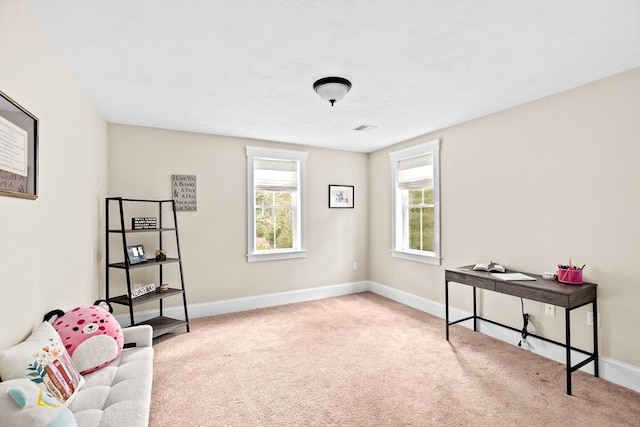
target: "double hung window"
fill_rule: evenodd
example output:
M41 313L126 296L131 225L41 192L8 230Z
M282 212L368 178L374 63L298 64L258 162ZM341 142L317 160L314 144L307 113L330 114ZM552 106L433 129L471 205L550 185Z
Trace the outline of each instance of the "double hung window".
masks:
M298 151L269 149L254 147L246 147L247 152L248 212L248 262L306 257L304 242L304 185L307 153Z
M422 262L440 265L440 208L439 165L440 139L432 141L390 153L393 189L393 241L392 256Z

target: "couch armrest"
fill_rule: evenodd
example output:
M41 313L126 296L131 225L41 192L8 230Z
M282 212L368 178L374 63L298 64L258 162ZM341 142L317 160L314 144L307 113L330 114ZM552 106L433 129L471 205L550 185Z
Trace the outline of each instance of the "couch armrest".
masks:
M153 332L153 328L149 325L137 325L135 326L127 327L122 329L124 338L124 347L152 347Z

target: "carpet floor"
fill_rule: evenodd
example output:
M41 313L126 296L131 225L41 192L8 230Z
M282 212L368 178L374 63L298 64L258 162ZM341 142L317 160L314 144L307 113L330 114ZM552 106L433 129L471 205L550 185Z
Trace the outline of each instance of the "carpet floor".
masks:
M573 373L573 396L566 395L564 365L460 326L451 327L451 342L446 342L444 320L370 293L359 294L191 320L191 333L158 338L155 343L154 382L149 426L439 426L640 426L640 394L582 372Z

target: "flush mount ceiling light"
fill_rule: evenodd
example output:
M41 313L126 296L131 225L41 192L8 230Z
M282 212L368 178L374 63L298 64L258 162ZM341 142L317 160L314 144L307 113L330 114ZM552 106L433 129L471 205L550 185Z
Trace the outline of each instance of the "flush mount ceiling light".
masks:
M322 99L329 102L333 106L335 102L340 100L348 93L352 86L349 80L339 77L326 77L316 81L313 85L314 89Z

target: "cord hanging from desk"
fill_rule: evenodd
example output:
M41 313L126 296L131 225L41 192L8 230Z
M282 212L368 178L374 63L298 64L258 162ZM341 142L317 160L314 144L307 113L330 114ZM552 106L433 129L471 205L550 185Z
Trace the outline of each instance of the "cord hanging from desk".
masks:
M522 344L528 345L528 343L526 339L529 334L528 329L527 331L529 320L529 314L524 312L524 305L523 298L521 298L521 302L523 321L523 328L521 332L521 339L518 344L519 347L522 347Z

